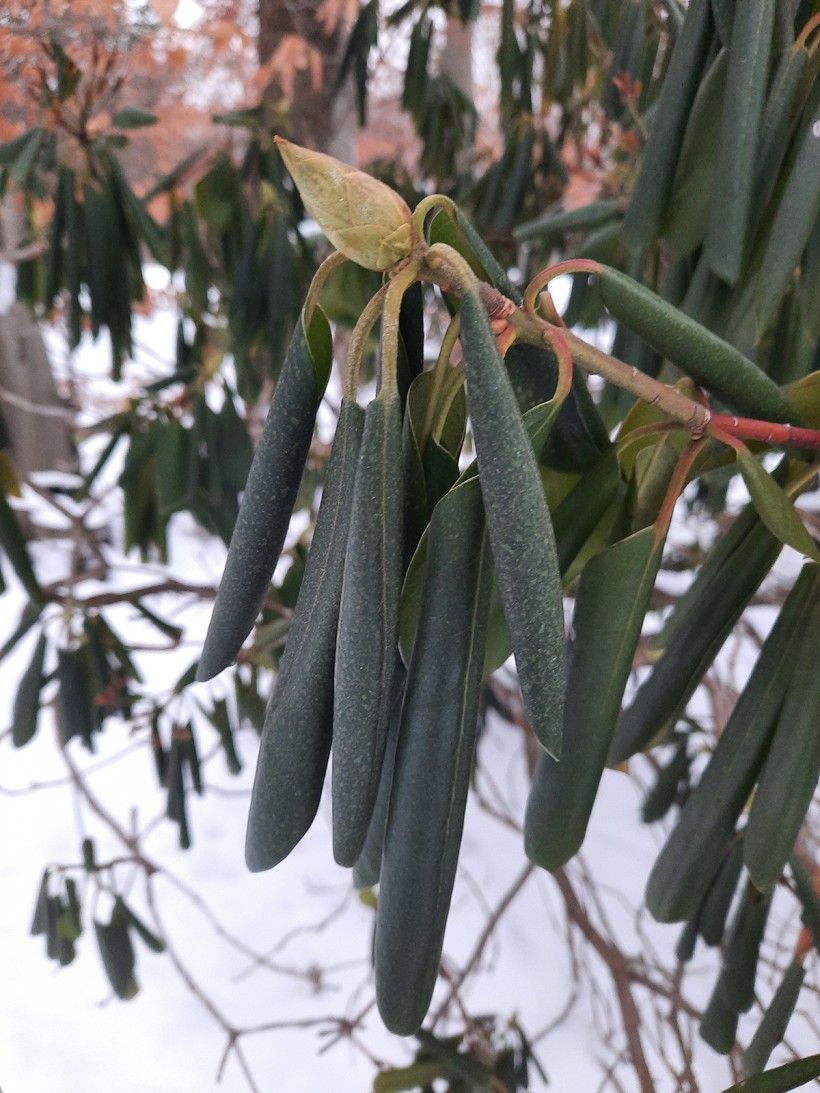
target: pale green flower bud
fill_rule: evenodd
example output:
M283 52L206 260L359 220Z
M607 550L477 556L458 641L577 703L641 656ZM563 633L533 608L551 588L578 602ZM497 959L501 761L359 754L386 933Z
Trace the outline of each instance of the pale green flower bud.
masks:
M322 153L309 150L277 136L275 140L308 212L317 222L328 240L343 254L365 268L381 271L391 269L410 254L413 243L411 212L401 196L386 185L363 172Z

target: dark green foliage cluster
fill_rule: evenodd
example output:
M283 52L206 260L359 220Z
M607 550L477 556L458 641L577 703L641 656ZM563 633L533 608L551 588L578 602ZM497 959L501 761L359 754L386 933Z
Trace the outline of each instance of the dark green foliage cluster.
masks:
M165 951L165 943L126 902L123 897L113 891L106 877L106 866L96 863L93 844L86 839L83 866L63 867L53 873L47 869L42 877L30 930L33 936L45 935L47 957L62 966L72 963L76 955L76 945L84 933L83 920L88 913L88 905L102 892L113 899L109 922L93 919L94 934L100 958L105 974L116 997L125 1001L134 997L139 989L135 975L136 955L132 939L135 935L149 951L158 954ZM84 874L87 882L81 891L73 873Z
M262 732L245 846L248 867L267 870L290 854L315 819L332 753L333 855L376 908L374 960L378 1006L388 1028L420 1041L413 1063L378 1076L376 1089L430 1088L439 1078L460 1092L496 1081L523 1090L536 1060L518 1030L492 1067L421 1030L435 986L491 673L514 652L527 719L540 746L524 824L525 853L542 868L558 871L581 847L605 768L662 746L642 818L670 826L647 887L647 908L660 921L685 923L676 954L686 964L700 939L723 956L700 1032L718 1052L733 1050L739 1015L750 1009L775 886L789 888L817 945L819 902L794 848L820 771L819 548L791 505L817 474L813 454L792 442L771 475L757 459L780 441L729 442L717 431L687 429L660 404L612 381L594 400L583 374L594 370L586 343L537 316L552 336L498 347L499 323L487 307L502 293L515 316L530 316L520 286L553 256L574 260L566 326L614 325L613 357L693 404L815 430L820 426L816 303L820 292L817 28L808 2L581 0L501 4L498 59L505 149L487 168L470 160L476 106L436 66L436 3L410 0L388 18L408 33L410 51L402 100L423 145L420 173L460 200L428 214L418 246L454 255L464 283L438 283L425 265L401 302L396 360L365 340L362 379L377 378L377 393L365 409L356 403L356 372L344 395L328 462L309 456L332 364L330 322L354 326L381 279L347 260L324 282L320 302L306 291L320 253L303 229L303 206L254 110L220 119L250 130L240 166L223 153L198 153L137 199L117 160L124 132L151 119L126 109L89 150L87 178L60 162L52 135L40 127L0 147L0 181L32 198L51 189L56 203L46 253L21 265L18 292L45 316L63 306L72 346L86 325L110 333L115 375L132 350L132 309L143 297L142 261L147 255L184 277L174 371L93 430L108 439L72 496L83 503L118 446L123 445L124 548L165 555L168 519L185 511L231 546L201 659L176 684L174 695L238 662L230 700L174 718L154 695L144 722L181 847L191 843L186 796L205 791L197 742L200 712L215 729L228 771L241 769L234 733L247 722ZM15 697L12 739L20 747L35 735L44 687L52 685L63 744L78 736L90 750L109 717L134 721L136 703L150 693L104 609L76 610L58 640L54 589L41 589L5 487L0 494L0 545L31 599L0 658L35 627L38 636ZM806 557L721 735L691 715L690 702L787 543ZM103 965L118 998L136 992L134 933L154 949L162 944L113 890L113 914L94 926ZM688 481L691 514L723 514L730 480L739 473L752 500L706 552L682 558L666 543L673 509ZM45 875L34 920L53 960L70 963L83 923L73 876ZM598 199L578 210L554 201L566 180L559 150L583 141L594 118L611 169ZM809 955L804 946L791 959L744 1058L748 1075L763 1070L796 1005ZM350 33L338 79L354 78L360 114L366 111L368 61L379 32L378 0L369 0ZM463 358L424 369L424 309L434 306L457 326ZM642 637L661 571L673 563L695 577L654 634ZM310 510L313 542L294 546L286 576L270 589L294 510ZM242 411L275 379L275 394L254 455ZM132 606L172 643L181 631L135 596ZM773 1071L738 1088L788 1088L792 1077ZM169 221L157 225L147 207L160 192L170 198ZM260 668L279 672L265 711ZM83 870L105 889L105 869L88 854ZM477 4L445 5L448 16L474 20ZM179 184L195 166L199 177L190 194ZM564 634L563 593L575 602ZM575 358L567 381L561 345ZM229 352L236 370L218 369Z

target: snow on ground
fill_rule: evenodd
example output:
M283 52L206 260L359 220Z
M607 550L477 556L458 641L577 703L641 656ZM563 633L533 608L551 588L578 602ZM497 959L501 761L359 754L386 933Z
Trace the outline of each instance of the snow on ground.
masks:
M88 809L76 802L54 741L53 718L44 711L37 738L21 752L0 744L0 972L4 986L0 1008L0 1089L5 1093L196 1093L212 1089L225 1040L211 1017L185 986L169 960L137 945L140 994L128 1004L111 1000L93 938L86 930L74 964L60 971L45 959L43 940L26 933L44 863L78 861L82 836L94 835L100 859L122 851ZM206 778L216 789L190 802L193 849L179 851L175 826L163 821L149 835L143 848L188 885L214 912L225 929L263 953L279 942L274 961L303 973L314 966L326 969L328 986L319 992L304 978L250 967L247 958L225 943L197 908L164 879L157 880L160 910L176 949L192 976L236 1026L358 1012L370 996L369 954L373 915L351 892L348 874L331 861L328 799L309 834L289 859L274 871L250 876L243 864L244 822L256 748L255 732L238 734L245 770L232 780L217 755ZM482 972L464 992L470 1012L515 1015L530 1036L548 1027L571 1001L569 1016L538 1043L538 1054L556 1093L592 1093L617 1086L601 1079L611 1059L595 1028L596 1001L585 987L576 995L558 889L546 873L532 877L497 929ZM582 856L598 881L606 912L630 953L648 942L669 953L679 930L642 919L636 933L635 909L663 833L639 825L639 789L622 773L606 772ZM457 968L465 961L493 906L526 864L520 837L481 809L471 795L458 881L444 951ZM321 1055L316 1031L286 1029L241 1041L261 1089L296 1093L363 1093L372 1083L373 1066L345 1040ZM165 802L145 748L87 775L91 789L128 829L162 814ZM173 683L195 656L207 625L209 606L158 599L151 606L187 627L187 641L175 652L139 653L140 664L154 691ZM495 720L482 741L481 760L513 813L521 817L527 785L520 734ZM170 572L191 581L217 581L225 549L180 515L172 521ZM123 392L106 378L105 346L85 346L72 363L90 404L119 400ZM163 313L138 321L137 343L148 347L134 368L151 371L169 350L173 328ZM0 725L7 725L18 679L32 651L31 634L1 666ZM363 1038L377 1057L398 1065L410 1059L412 1048L384 1032L374 1011L365 1021ZM727 1064L698 1042L695 1059L704 1091L728 1085ZM76 763L91 769L129 744L124 726L110 722L95 758L73 750ZM693 1001L705 1003L714 978L716 959L699 951L687 980ZM111 612L113 625L156 644L156 635L126 606ZM36 546L36 565L45 576L59 572L65 560L61 547L48 543ZM3 599L0 641L12 630L24 597L13 587ZM134 588L156 577L132 557L117 579L122 587ZM247 1089L235 1061L230 1060L220 1087L230 1093ZM129 897L138 913L146 910L138 876ZM218 681L192 689L198 699L221 692ZM618 1088L632 1090L631 1074L623 1070ZM55 779L57 786L16 792ZM659 1077L658 1093L674 1092ZM113 483L118 469L112 465L105 478ZM531 1090L544 1088L533 1073ZM604 996L613 998L604 973ZM310 930L335 912L327 926ZM786 556L783 573L794 571Z

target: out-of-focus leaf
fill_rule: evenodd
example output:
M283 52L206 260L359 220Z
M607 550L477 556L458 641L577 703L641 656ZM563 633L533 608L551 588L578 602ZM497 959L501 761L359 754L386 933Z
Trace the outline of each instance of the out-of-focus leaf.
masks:
M438 1062L418 1062L405 1067L381 1071L375 1076L373 1084L373 1093L400 1093L421 1088L427 1088L436 1078L446 1078L448 1071L446 1066Z
M113 113L111 120L114 127L122 129L134 129L152 126L157 123L158 119L156 115L141 110L135 107L125 107Z
M39 638L31 661L19 683L14 705L12 719L12 739L15 747L22 747L31 740L36 731L40 705L40 695L43 684L43 671L47 642L46 634L42 632Z
M705 250L710 267L727 283L736 284L741 272L751 211L750 200L753 192L754 166L768 76L776 0L758 0L752 4L741 2L735 4L727 79Z
M0 547L4 551L23 586L33 601L42 601L42 591L33 569L26 543L16 518L4 494L0 493Z
M165 951L165 943L151 930L145 924L125 902L122 898L118 897L116 901L117 916L135 931L144 943L152 952L161 953Z
M134 974L135 958L127 926L114 911L110 924L94 921L95 934L105 973L116 996L122 1000L131 1000L137 993L139 988Z
M738 464L743 478L762 521L779 540L815 561L820 562L820 551L799 517L785 492L765 470L746 447L742 446L736 450Z
M32 920L29 933L33 936L38 936L46 933L48 926L48 903L49 897L48 888L49 874L47 869L42 876L39 887Z
M802 907L802 919L812 936L816 950L820 953L820 898L815 892L810 878L801 861L794 854L790 859L790 867L794 880L797 897Z
M820 1053L798 1060L748 1078L726 1089L723 1093L784 1093L799 1088L820 1076Z
M806 972L804 964L799 959L793 959L764 1013L763 1017L750 1043L743 1056L743 1069L749 1075L755 1075L764 1070L771 1053L782 1040L785 1035L788 1024L796 1005Z

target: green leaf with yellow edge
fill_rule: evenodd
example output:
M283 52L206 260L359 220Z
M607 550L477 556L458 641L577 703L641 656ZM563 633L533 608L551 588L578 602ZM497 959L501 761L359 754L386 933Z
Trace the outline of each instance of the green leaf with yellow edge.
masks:
M820 428L820 370L817 370L783 387L785 393L808 427L815 428Z
M744 445L736 449L738 465L753 502L763 522L778 539L815 561L820 562L820 550L802 522L786 493L765 470Z
M10 453L6 450L0 450L0 493L20 498L22 493L19 476Z
M373 1085L373 1093L401 1093L422 1088L427 1088L436 1078L446 1078L448 1071L447 1067L439 1062L418 1062L405 1067L382 1071L376 1075Z
M593 532L622 486L618 460L613 449L603 455L577 482L554 509L553 520L560 571L564 575Z

